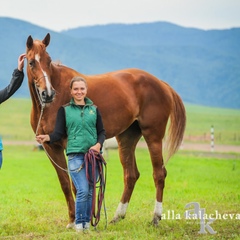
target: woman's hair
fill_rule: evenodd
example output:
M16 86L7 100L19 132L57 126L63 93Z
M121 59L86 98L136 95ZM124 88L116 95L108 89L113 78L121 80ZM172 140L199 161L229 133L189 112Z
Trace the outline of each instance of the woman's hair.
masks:
M76 77L73 77L70 83L70 87L72 90L72 86L74 82L80 82L81 81L85 83L85 84L87 88L87 83L85 79L79 76L74 76Z

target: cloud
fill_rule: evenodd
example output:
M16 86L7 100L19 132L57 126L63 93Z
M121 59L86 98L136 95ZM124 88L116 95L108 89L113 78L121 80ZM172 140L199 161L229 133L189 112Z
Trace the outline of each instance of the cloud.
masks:
M181 0L123 0L119 1L113 0L100 0L102 1L92 0L85 1L73 0L62 1L56 0L43 0L39 1L33 0L11 0L1 0L0 16L4 16L11 17L27 21L34 24L56 31L83 26L113 23L135 23L146 22L165 21L188 27L195 27L203 29L220 29L234 27L240 27L240 13L239 15L240 4L239 0Z

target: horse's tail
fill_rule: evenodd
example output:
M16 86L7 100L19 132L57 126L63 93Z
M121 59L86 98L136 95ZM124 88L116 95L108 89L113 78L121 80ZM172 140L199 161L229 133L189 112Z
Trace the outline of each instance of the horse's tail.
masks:
M186 113L184 105L182 100L178 94L171 88L172 96L172 109L170 115L170 122L168 128L168 133L165 144L165 148L167 155L165 159L165 165L172 155L174 155L181 145L182 143L183 138L186 125Z

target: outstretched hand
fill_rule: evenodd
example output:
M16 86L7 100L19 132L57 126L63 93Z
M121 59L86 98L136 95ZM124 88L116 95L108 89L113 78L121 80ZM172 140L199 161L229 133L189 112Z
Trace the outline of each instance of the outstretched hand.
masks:
M23 70L24 66L24 59L26 58L26 54L24 53L20 55L18 59L18 70L21 71Z

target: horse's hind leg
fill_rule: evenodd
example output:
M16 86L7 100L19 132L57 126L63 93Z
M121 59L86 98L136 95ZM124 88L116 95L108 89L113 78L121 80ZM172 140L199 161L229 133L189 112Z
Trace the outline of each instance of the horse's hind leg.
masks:
M156 199L155 203L154 214L152 222L153 225L157 226L159 222L159 220L161 220L162 209L163 193L165 183L165 179L167 175L167 172L164 166L162 150L162 141L161 137L163 130L159 132L155 129L154 131L147 131L147 135L145 130L144 132L143 130L143 135L147 143L149 150L151 158L153 169L153 177L155 185L156 191Z
M135 149L138 142L141 136L141 131L138 125L137 121L135 121L126 131L116 137L117 140L119 145L119 154L121 163L123 168L124 178L124 190L122 195L121 200L116 211L113 220L110 222L112 223L116 222L125 217L128 204L130 200L136 182L140 175L138 170L137 168L135 156Z

